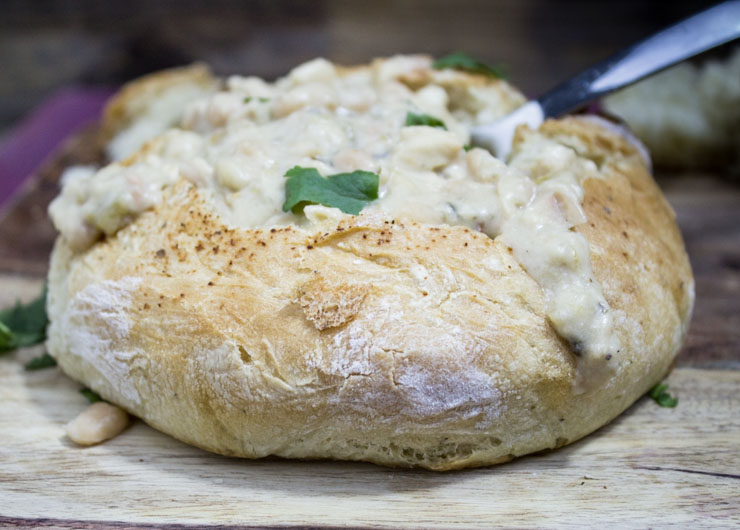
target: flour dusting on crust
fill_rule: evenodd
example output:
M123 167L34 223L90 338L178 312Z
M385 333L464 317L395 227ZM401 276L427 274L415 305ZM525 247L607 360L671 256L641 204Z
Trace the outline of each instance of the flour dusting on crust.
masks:
M140 396L130 376L130 367L131 359L140 352L117 348L117 344L124 343L128 337L132 324L129 312L132 295L141 282L141 278L128 276L117 281L107 280L88 285L74 296L60 326L67 338L70 353L82 358L97 370L100 378L113 388L127 400L137 404L141 402Z

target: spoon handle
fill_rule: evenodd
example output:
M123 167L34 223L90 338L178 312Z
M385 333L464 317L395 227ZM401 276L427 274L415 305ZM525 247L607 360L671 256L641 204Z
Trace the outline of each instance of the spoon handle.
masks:
M537 99L543 111L545 117L556 117L610 92L623 87L685 59L734 39L740 37L740 0L735 0L722 3L688 18L630 47L587 69L571 79L557 86Z

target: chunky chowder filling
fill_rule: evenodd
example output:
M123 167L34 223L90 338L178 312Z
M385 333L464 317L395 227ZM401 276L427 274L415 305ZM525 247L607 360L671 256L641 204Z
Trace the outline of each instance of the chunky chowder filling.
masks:
M103 233L111 236L139 213L161 202L163 190L183 177L210 192L217 210L229 224L249 228L295 225L307 227L343 215L337 209L311 205L300 215L284 211L286 172L296 166L316 169L323 176L363 169L379 176L379 196L362 210L432 224L463 225L499 239L513 249L515 257L544 290L549 302L549 318L557 332L572 344L576 352L594 358L606 358L618 349L608 304L592 274L587 240L570 228L586 220L582 208L584 179L600 176L594 163L577 155L573 150L531 131L507 164L480 148L468 148L470 126L495 120L523 103L523 98L504 83L471 83L468 75L452 70L433 70L429 57L399 56L361 69L341 70L322 58L303 64L273 84L254 77L231 77L224 89L193 101L184 108L177 127L163 132L130 160L114 163L98 171L77 170L66 175L61 195L50 205L51 218L71 247L83 251ZM409 114L432 117L435 125L406 125Z

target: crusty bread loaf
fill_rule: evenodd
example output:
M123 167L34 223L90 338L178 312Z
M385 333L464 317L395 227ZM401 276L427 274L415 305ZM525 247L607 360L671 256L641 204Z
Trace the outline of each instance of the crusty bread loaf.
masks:
M600 286L613 346L590 346L557 318L563 308L552 300L560 287L525 254L530 250L515 240L506 225L488 234L462 223L440 223L381 206L365 208L358 216L320 210L306 213L315 219L240 227L215 190L181 176L163 184L157 201L128 216L90 245L73 244L62 234L55 245L49 278L49 350L65 372L158 429L211 452L247 457L333 458L445 470L503 462L520 455L569 444L612 420L667 373L685 335L693 303L693 278L673 212L652 179L639 152L628 141L592 120L573 117L548 121L537 131L519 129L509 167L499 161L497 183L517 166L527 184L547 181L556 159L566 161L556 174L581 175L582 203L568 206L565 187L553 192L554 213L581 208L585 216L565 227L564 241L587 241L588 283ZM428 85L421 74L442 75L452 92L483 83L504 99L499 115L522 101L505 83L473 75L431 71L426 63L413 69L409 91ZM449 164L475 164L490 155L458 147ZM160 151L155 140L126 163L133 167ZM550 269L566 268L567 257L547 255ZM558 157L537 159L541 144L551 146ZM511 223L529 206L521 203L507 219ZM438 168L424 171L425 178L437 178ZM557 252L570 252L565 242ZM228 124L218 134L229 135Z

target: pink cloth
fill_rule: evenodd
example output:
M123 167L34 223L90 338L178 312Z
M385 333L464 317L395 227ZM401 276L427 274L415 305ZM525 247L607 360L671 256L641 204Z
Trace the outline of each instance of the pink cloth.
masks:
M60 90L42 102L40 106L21 121L0 145L0 205L6 202L38 168L63 142L67 137L84 125L99 119L106 102L113 92L113 89L74 87Z

